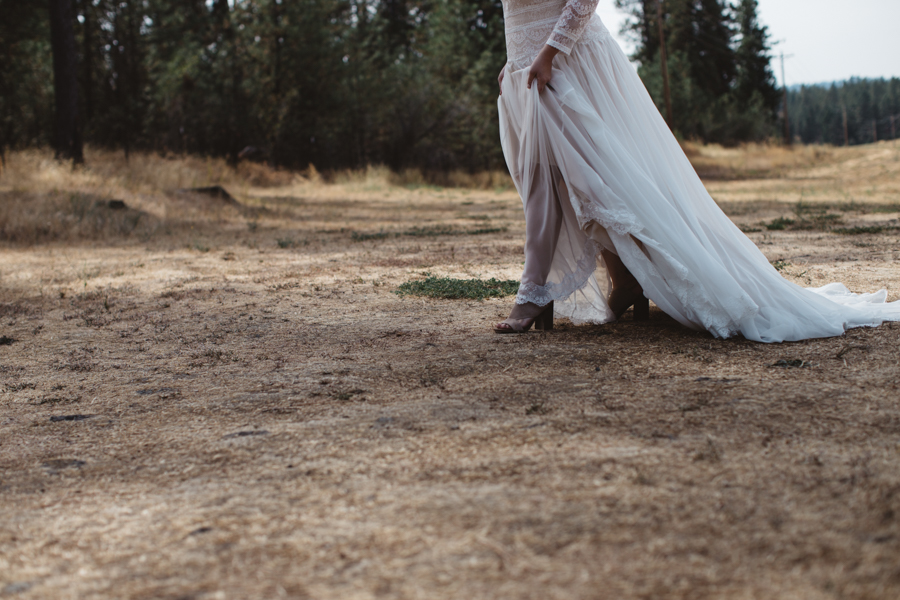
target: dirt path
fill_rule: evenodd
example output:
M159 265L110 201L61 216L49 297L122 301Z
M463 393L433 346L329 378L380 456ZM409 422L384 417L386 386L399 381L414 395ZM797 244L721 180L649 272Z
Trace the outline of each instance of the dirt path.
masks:
M900 412L898 382L900 324L850 332L840 338L770 346L688 332L654 308L650 322L577 327L563 323L554 332L496 337L489 325L505 315L510 300L440 301L396 296L396 286L425 272L449 276L515 278L521 266L522 210L513 193L390 188L309 192L303 188L250 190L238 208L137 241L4 248L1 261L0 364L0 597L29 598L831 598L892 599L900 595ZM806 286L841 280L857 291L887 287L895 300L899 291L897 213L831 208L847 227L876 223L888 228L877 234L841 235L820 230L770 230L761 224L791 213L796 200L772 195L775 183L761 182L755 195L745 181L710 183L724 207L789 277ZM839 202L850 187L818 201Z

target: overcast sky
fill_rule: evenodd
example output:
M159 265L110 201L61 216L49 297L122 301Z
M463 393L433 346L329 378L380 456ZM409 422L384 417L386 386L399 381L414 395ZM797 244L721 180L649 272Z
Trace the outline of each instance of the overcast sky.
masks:
M854 76L865 77L900 77L900 0L759 0L761 21L768 26L772 41L782 41L774 47L776 52L794 56L785 60L785 68L788 84L816 83L847 79ZM600 0L598 11L608 28L616 35L627 51L631 50L618 34L624 16L615 9L613 0ZM780 84L781 80L780 63L776 60L773 64Z

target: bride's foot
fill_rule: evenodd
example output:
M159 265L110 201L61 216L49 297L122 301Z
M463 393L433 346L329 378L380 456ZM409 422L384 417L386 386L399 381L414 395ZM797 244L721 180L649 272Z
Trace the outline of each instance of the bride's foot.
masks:
M553 301L547 305L542 307L532 303L520 304L516 304L510 314L509 318L493 327L494 331L501 334L522 333L527 332L533 324L537 330L551 330L553 327Z
M634 320L642 321L649 319L649 300L644 297L643 290L639 282L623 263L618 255L605 249L601 253L614 287L608 297L608 305L618 320L630 307L634 306Z
M635 321L644 321L649 319L649 300L644 296L642 287L636 281L633 285L627 288L620 287L614 288L610 294L608 301L609 306L617 320L631 307L634 306L633 317Z

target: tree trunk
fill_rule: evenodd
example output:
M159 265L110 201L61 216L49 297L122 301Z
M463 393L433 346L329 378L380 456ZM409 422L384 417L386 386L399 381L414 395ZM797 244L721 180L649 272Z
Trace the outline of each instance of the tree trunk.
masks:
M84 76L83 86L85 98L85 119L88 124L92 120L94 106L93 97L93 86L94 52L93 27L91 11L92 7L90 0L82 0L82 14L84 18L83 27L83 36Z
M272 22L274 42L273 52L274 56L274 94L276 98L280 97L282 86L281 78L282 78L281 53L283 42L283 36L284 34L282 26L281 7L277 2L272 2Z
M54 142L57 159L71 159L74 165L83 164L83 142L80 129L78 105L77 58L74 34L72 0L48 0L50 21L54 76L55 102L56 106Z

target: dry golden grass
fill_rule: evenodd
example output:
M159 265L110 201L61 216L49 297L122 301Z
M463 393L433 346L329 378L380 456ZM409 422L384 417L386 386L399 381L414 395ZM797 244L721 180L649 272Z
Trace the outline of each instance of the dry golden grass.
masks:
M32 150L12 153L8 158L7 167L0 182L1 189L25 190L31 192L77 192L116 197L164 192L180 189L220 184L242 190L252 186L284 185L298 176L252 163L242 163L237 170L230 168L224 159L174 156L166 157L153 153L135 153L127 160L122 153L88 147L85 152L87 167L73 170L68 164L54 161L50 150Z
M900 146L896 141L846 148L820 147L798 147L791 150L778 147L748 147L746 157L741 154L741 149L704 148L691 159L700 172L716 171L719 175L707 179L709 190L718 201L726 203L745 201L770 201L782 203L800 202L839 205L897 204L900 199Z
M847 150L825 146L798 146L791 148L774 144L747 144L737 147L728 148L718 145L702 145L691 142L684 142L683 148L697 171L706 180L724 179L729 180L753 178L757 179L769 176L779 177L792 169L828 165L837 160Z
M512 191L512 182L507 174L498 172L471 173L457 172L424 174L416 169L395 174L383 166L321 174L312 165L304 172L294 173L247 162L232 170L223 159L188 157L164 157L151 153L135 153L127 161L122 153L87 148L85 155L88 167L76 169L54 160L49 150L34 150L12 153L0 178L0 193L4 194L4 202L0 206L0 239L22 244L52 241L95 240L131 238L143 241L160 231L163 223L168 231L203 227L211 221L255 223L265 210L265 198L306 197L364 200L381 196L416 198L424 191L446 187L472 190ZM178 190L221 185L244 201L241 207L230 206ZM108 202L113 199L124 201L130 211L107 211Z
M110 154L91 152L87 172L61 170L42 153L13 154L0 182L4 239L0 265L0 596L19 598L390 598L893 599L900 595L900 411L897 377L899 326L852 331L840 338L768 346L687 331L655 309L650 322L576 327L561 321L553 332L496 337L489 326L505 314L510 300L448 301L400 297L393 290L426 271L453 277L516 278L521 268L523 226L520 200L499 175L452 189L377 169L345 174L233 173L220 162L133 157L127 164ZM898 298L897 165L897 143L850 149L820 149L822 163L808 157L817 149L691 150L721 174L708 184L719 202L793 281L809 286L839 280L860 291L885 287ZM770 231L764 225L777 217L808 213L812 202L849 226L883 225L880 234L840 235L817 229ZM122 198L154 226L130 231L78 217L71 196L99 202ZM501 230L487 235L403 235L354 241L353 233L404 232L428 227ZM238 198L239 206L173 190L220 183ZM49 221L53 235L38 232Z

